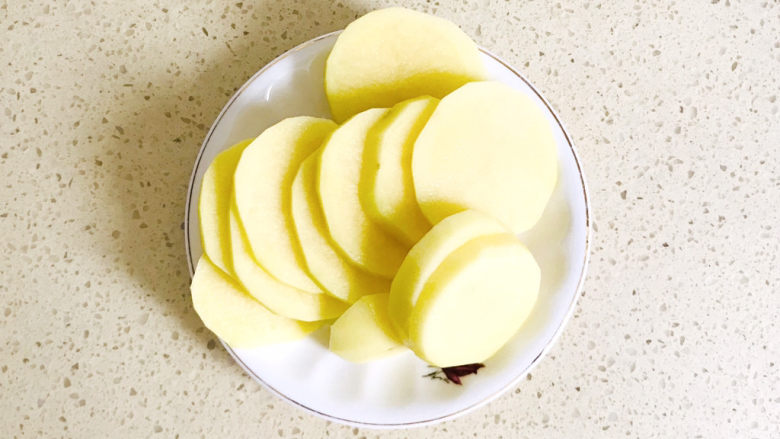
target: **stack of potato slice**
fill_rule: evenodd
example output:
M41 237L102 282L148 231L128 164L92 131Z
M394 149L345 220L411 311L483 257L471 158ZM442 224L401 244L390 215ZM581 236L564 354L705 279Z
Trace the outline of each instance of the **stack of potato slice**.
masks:
M537 223L557 181L556 147L548 121L529 98L504 84L488 81L478 47L451 22L409 10L394 8L372 12L351 23L339 37L326 63L325 88L335 121L305 116L284 119L255 138L239 143L217 156L204 176L198 205L204 254L198 264L191 288L194 306L204 323L230 346L247 348L300 338L324 324L330 324L330 349L346 359L360 363L409 348L425 361L443 367L480 362L490 357L518 331L536 303L541 275L537 262L516 235Z

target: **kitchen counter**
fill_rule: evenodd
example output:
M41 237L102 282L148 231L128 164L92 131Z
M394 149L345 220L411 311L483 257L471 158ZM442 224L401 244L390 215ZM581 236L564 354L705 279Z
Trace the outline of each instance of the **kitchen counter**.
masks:
M520 69L555 106L578 148L589 185L594 232L589 273L575 313L555 347L521 383L490 404L460 418L431 427L391 432L356 429L316 418L278 399L244 374L192 310L182 230L186 190L195 157L208 128L232 93L266 62L303 41L344 26L359 15L390 3L318 0L235 2L198 1L50 2L0 0L0 358L0 437L195 437L572 438L579 437L780 438L780 257L780 4L775 1L597 2L402 1L397 3L453 20L478 42Z

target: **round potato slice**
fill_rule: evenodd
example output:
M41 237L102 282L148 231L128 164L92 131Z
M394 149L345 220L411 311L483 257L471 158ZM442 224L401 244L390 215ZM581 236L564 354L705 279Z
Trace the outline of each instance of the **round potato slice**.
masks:
M233 186L233 175L242 152L253 141L249 139L241 142L218 154L207 169L203 177L198 205L200 232L203 251L218 268L228 273L232 273L229 234L230 227L228 215L230 200L230 196Z
M265 271L253 258L242 226L239 221L235 206L231 206L230 217L230 235L234 270L236 279L244 286L248 293L272 311L282 316L303 321L315 321L335 318L342 314L348 307L346 303L326 294L313 294L282 283Z
M391 278L396 272L408 249L369 218L361 205L359 194L359 184L363 162L363 153L367 134L371 127L387 113L388 109L370 109L355 116L335 130L323 144L318 164L317 189L330 236L345 256L360 268L383 277Z
M537 299L540 282L540 269L532 255L522 243L512 234L506 233L473 239L447 257L428 280L410 319L410 334L409 345L417 355L434 365L444 367L483 362L494 354L517 332L531 312Z
M495 217L517 234L528 229L538 221L554 189L558 172L556 144L548 121L533 101L522 93L500 82L475 82L464 86L442 99L414 144L412 169L416 195L423 213L434 224L445 217L465 209L476 209Z
M245 229L254 258L267 271L282 282L311 293L322 293L321 289L311 278L305 267L305 263L296 239L290 208L290 187L301 162L320 146L324 138L337 127L331 120L309 117L292 117L284 120L268 128L244 150L235 172L234 181L235 200L241 222Z
M385 357L402 351L404 347L399 341L393 332L388 315L387 304L387 294L376 294L362 297L356 302L339 318L331 325L329 346L330 350L343 358L353 362L365 362Z
M341 300L352 303L365 294L388 293L390 286L389 280L364 271L353 265L338 251L328 234L327 228L316 191L317 163L319 152L315 153L303 162L294 180L292 187L292 211L298 239L301 245L308 269L326 292Z
M371 219L378 223L400 240L412 246L432 227L417 204L411 170L411 161L414 142L438 103L437 99L425 96L402 102L396 105L370 130L366 141L363 166L360 184L360 195L362 204Z
M212 264L205 254L199 261L191 285L191 290L194 309L207 327L230 346L236 348L252 348L268 344L290 341L302 338L322 325L322 322L301 322L277 315L272 312L253 298L227 275Z
M335 121L342 122L353 115L370 108L389 107L401 101L423 95L441 98L469 81L482 80L486 77L485 67L476 44L452 22L419 12L401 8L389 8L371 12L349 24L338 38L326 62L325 79L325 90Z
M454 251L468 242L479 237L506 232L506 228L494 219L477 211L467 210L448 217L437 224L412 248L404 260L392 282L388 306L391 320L396 331L402 339L408 338L409 319L423 289L428 279L445 259Z

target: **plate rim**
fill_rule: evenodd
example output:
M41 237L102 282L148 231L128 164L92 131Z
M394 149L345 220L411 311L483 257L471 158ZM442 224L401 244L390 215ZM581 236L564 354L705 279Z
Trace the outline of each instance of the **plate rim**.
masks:
M480 52L492 58L524 82L542 102L558 124L573 156L577 169L584 201L585 237L585 250L580 273L574 293L565 315L553 334L541 350L523 371L497 391L477 402L448 414L418 421L395 423L375 423L343 418L321 412L305 405L287 396L262 379L243 362L231 347L218 337L223 346L237 364L253 379L273 394L285 401L308 412L324 419L355 427L378 429L407 428L426 426L453 419L473 411L491 402L515 385L534 368L556 343L572 316L582 292L590 259L590 251L592 232L592 224L590 218L590 201L588 187L579 155L565 126L554 109L545 97L536 89L532 83L506 61L482 46L478 45ZM336 30L318 36L299 44L276 57L261 68L242 84L226 103L212 124L201 145L195 160L189 181L185 200L184 235L185 251L190 279L194 274L194 267L189 239L190 233L190 214L195 178L206 148L216 128L228 110L251 83L272 66L296 52L319 41L339 34L344 30Z

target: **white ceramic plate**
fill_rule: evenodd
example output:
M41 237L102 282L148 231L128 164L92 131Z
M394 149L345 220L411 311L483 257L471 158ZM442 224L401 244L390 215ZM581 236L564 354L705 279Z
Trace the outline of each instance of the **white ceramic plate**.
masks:
M248 374L278 396L310 412L340 423L374 428L415 426L433 423L461 415L486 403L517 384L549 349L573 311L584 278L588 255L590 229L585 181L571 140L550 106L531 84L499 58L483 49L483 56L491 78L505 83L527 94L549 118L557 142L560 164L560 179L555 193L539 225L521 236L536 257L542 269L542 283L540 297L532 316L516 336L475 375L464 377L462 386L423 376L435 370L409 352L366 364L352 364L329 352L327 348L327 330L322 330L301 341L249 350L226 348ZM286 117L302 115L331 117L322 85L325 60L337 37L336 32L311 40L285 53L260 70L235 93L215 121L204 142L197 158L189 187L185 218L186 251L191 274L202 252L199 235L197 205L202 177L208 165L217 154L240 140L257 136L266 128Z

